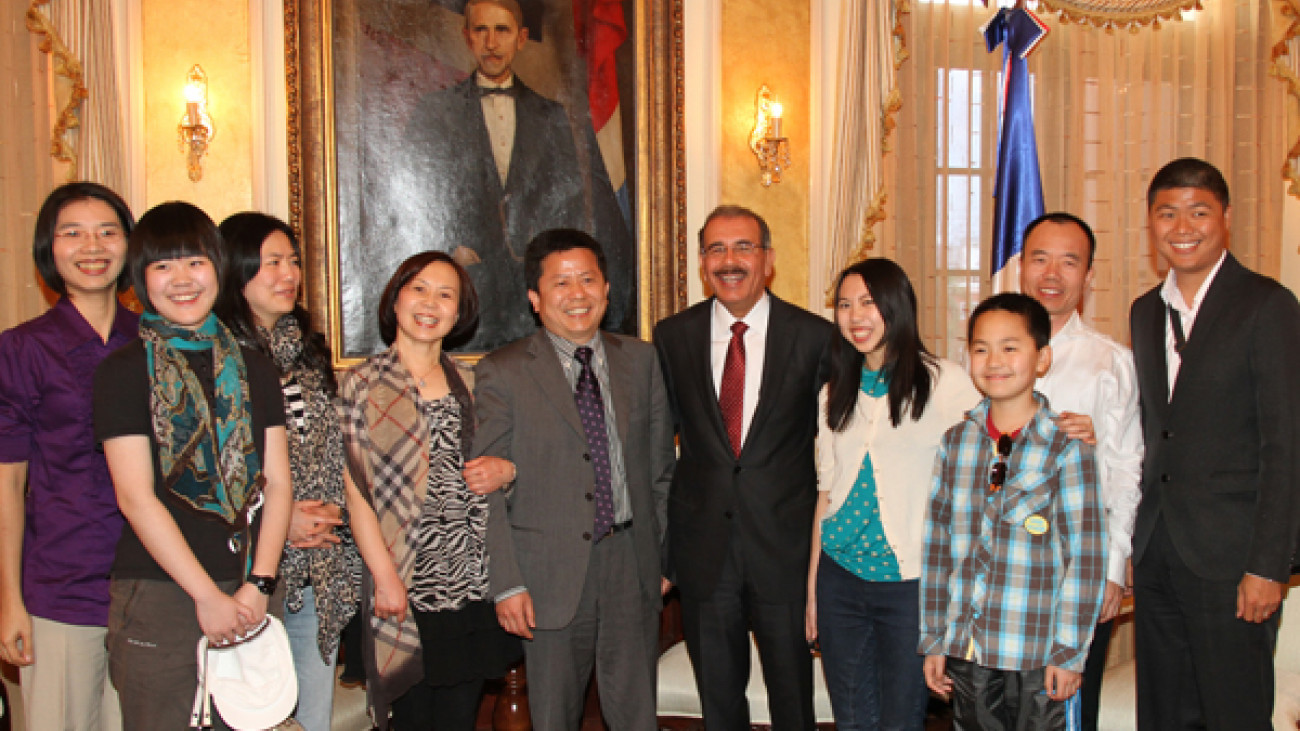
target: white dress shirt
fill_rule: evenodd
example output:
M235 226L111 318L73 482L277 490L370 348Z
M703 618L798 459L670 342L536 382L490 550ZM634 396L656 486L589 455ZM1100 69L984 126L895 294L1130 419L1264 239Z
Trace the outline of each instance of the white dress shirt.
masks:
M715 298L712 313L710 337L711 361L716 395L720 392L727 351L732 338L731 325L739 319L749 327L744 336L746 358L741 439L742 446L747 436L759 397L765 357L765 346L771 307L769 295L765 293L744 318L736 318Z
M1185 340L1190 338L1197 314L1207 291L1222 266L1227 254L1226 249L1221 255L1218 261L1200 286L1189 306L1177 285L1176 273L1171 267L1161 288L1161 299L1180 314L1181 325ZM1181 357L1177 350L1172 323L1166 313L1166 350L1168 398L1171 402L1177 376L1181 365Z
M515 100L510 94L486 94L481 97L481 103L496 168L502 185L506 183L511 159L516 128L516 117ZM503 83L496 83L489 80L476 71L475 78L479 88L511 88L514 84L513 74Z
M828 387L823 387L819 396L819 431L816 439L818 491L829 492L829 504L822 520L829 519L841 508L858 478L865 457L870 451L882 529L898 563L900 578L905 581L918 579L921 573L925 522L938 447L946 431L963 419L966 413L980 402L981 396L962 367L950 361L940 360L938 373L933 383L930 398L920 420L912 420L909 407L905 408L899 425L895 428L890 421L888 396L870 397L859 392L850 422L843 432L835 432L828 427L826 411Z
M1051 340L1052 362L1048 374L1037 381L1036 390L1046 396L1052 409L1059 413L1065 411L1087 415L1091 418L1097 441L1095 452L1103 500L1107 516L1108 550L1107 579L1120 586L1126 586L1126 561L1131 556L1133 526L1141 496L1140 483L1144 448L1135 367L1131 351L1083 323L1077 311Z

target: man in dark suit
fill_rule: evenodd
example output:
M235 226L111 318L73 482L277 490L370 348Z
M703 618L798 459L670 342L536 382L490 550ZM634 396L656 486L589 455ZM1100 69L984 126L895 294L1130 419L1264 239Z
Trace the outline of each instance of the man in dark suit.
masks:
M1297 532L1300 480L1300 306L1293 294L1273 280L1247 270L1227 251L1231 213L1227 184L1217 169L1201 160L1186 158L1169 163L1154 176L1148 189L1149 231L1154 248L1171 267L1165 282L1136 300L1130 316L1145 438L1141 499L1134 532L1134 562L1138 727L1146 731L1161 729L1271 730L1273 657L1280 602L1290 573Z
M745 690L750 672L750 629L755 635L775 730L813 728L811 659L804 632L806 584L816 490L814 446L818 392L825 380L832 326L825 320L784 302L765 291L774 268L769 229L761 217L745 208L724 205L711 213L700 233L701 270L715 296L658 324L654 336L680 441L680 453L668 504L670 575L681 589L684 631L703 707L705 725L712 730L749 729Z
M533 332L536 326L524 294L523 258L525 245L537 234L551 228L575 228L591 233L606 248L613 294L607 320L617 330L630 317L634 247L631 233L614 193L589 120L581 113L573 124L564 107L530 90L512 70L515 57L529 39L515 0L471 0L465 7L464 39L476 60L476 70L464 82L422 98L406 127L411 149L419 151L410 163L411 187L425 197L426 230L436 239L413 242L417 249L445 249L468 270L484 307L477 333L463 348L472 351L489 350Z
M529 299L544 328L485 357L477 366L475 456L487 454L511 459L518 469L513 486L490 495L487 539L490 583L502 627L524 638L533 728L572 731L580 724L584 696L594 664L604 717L613 729L655 729L655 678L662 576L661 551L668 488L674 461L669 406L653 347L639 340L599 331L610 285L605 278L606 263L599 244L580 230L552 230L541 234L528 245L525 262Z

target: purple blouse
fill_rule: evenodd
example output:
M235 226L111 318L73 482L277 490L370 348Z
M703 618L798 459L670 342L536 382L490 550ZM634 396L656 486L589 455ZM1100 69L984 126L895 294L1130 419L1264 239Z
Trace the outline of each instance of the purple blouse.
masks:
M94 371L107 354L137 338L138 316L119 305L107 345L65 296L45 314L0 334L0 463L28 463L28 496L25 502L22 578L23 599L30 614L66 624L106 626L108 614L110 573L124 520L118 508L106 462L93 437L92 388Z

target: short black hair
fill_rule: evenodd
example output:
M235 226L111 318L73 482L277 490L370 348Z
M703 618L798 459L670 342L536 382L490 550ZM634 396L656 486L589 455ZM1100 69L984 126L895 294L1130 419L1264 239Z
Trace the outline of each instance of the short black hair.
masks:
M448 254L441 251L425 251L409 257L399 265L383 290L377 313L381 339L385 345L391 346L396 338L398 325L395 306L402 289L430 264L441 262L449 265L455 270L459 283L458 318L445 338L447 347L454 347L468 340L478 325L479 317L479 299L467 271Z
M92 199L104 202L113 209L126 236L130 235L134 226L134 217L124 200L116 193L107 187L97 183L82 181L64 184L53 190L46 198L37 215L33 239L33 258L38 272L45 284L59 295L67 295L66 284L57 269L52 251L59 216L64 208L71 203ZM130 285L130 277L125 266L117 281L118 292L125 291Z
M967 332L967 344L972 341L975 324L980 317L990 312L1001 311L1017 315L1022 318L1039 351L1050 343L1051 335L1051 319L1043 305L1029 295L1016 292L1004 292L990 297L981 302L972 313L968 321Z
M747 218L753 220L758 226L760 230L760 246L764 249L771 249L772 245L770 228L764 218L752 210L743 206L731 204L718 205L707 216L698 233L699 246L702 251L706 245L704 237L707 226L716 219L723 218Z
M137 297L148 312L156 314L156 309L148 296L145 273L148 267L155 262L190 257L207 257L219 274L223 267L223 254L220 233L211 218L197 206L183 201L170 201L155 206L140 218L130 236L128 244L127 264Z
M1089 246L1087 262L1087 269L1092 269L1096 250L1096 241L1094 233L1088 224L1080 218L1068 212L1059 211L1044 214L1030 222L1023 232L1022 242L1028 242L1031 233L1042 223L1048 222L1060 225L1072 224L1080 228L1086 236Z
M608 282L607 263L603 248L599 242L582 230L561 228L544 231L533 238L527 246L524 259L524 272L528 290L534 292L539 292L539 284L542 273L544 260L550 255L577 249L587 249L595 255L602 277Z
M1147 203L1149 209L1154 203L1157 193L1164 190L1182 188L1192 188L1204 190L1212 194L1225 210L1230 204L1230 199L1228 186L1222 174L1216 167L1201 159L1188 157L1174 160L1163 167L1154 175L1147 190Z

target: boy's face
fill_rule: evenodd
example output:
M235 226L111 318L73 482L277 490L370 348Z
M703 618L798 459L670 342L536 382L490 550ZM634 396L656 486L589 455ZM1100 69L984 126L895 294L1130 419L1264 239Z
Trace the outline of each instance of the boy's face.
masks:
M1045 374L1051 363L1050 346L1038 349L1023 317L1014 313L996 310L983 313L975 323L969 348L971 377L977 388L985 395L995 401L1011 400L1031 393L1037 378Z

